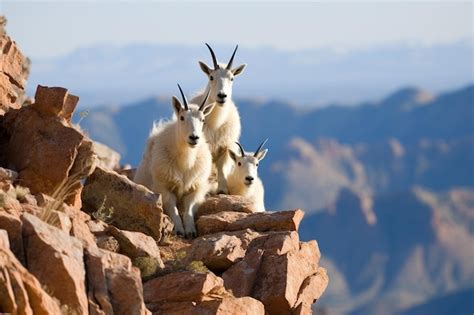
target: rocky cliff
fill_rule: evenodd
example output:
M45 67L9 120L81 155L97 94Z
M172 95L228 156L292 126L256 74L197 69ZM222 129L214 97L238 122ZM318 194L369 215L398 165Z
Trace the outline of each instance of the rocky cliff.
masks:
M320 254L317 241L299 242L298 228L304 214L299 209L279 212L257 213L243 200L235 196L210 197L200 208L197 219L199 238L187 240L170 235L172 224L162 209L160 196L133 182L126 176L128 172L119 169L117 153L93 141L70 121L79 99L63 88L38 86L33 104L24 104L24 91L29 63L11 39L3 31L4 20L1 20L0 96L0 313L27 314L311 314L311 306L324 292L328 284L326 269L319 266Z

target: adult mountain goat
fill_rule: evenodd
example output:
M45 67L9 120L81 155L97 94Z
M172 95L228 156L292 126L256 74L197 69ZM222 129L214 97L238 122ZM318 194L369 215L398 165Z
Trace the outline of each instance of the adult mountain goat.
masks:
M213 65L212 69L203 62L199 62L200 67L208 78L208 83L205 91L210 91L209 97L206 103L215 103L217 104L212 111L206 118L204 129L205 134L211 150L213 161L216 167L217 177L217 193L228 193L226 181L226 175L229 171L230 163L227 152L227 148L232 146L235 142L239 140L241 129L240 117L236 106L232 100L232 88L234 77L242 73L246 65L244 64L232 69L233 62L238 45L234 50L232 55L227 65L218 63L215 54L210 46L206 44L211 54ZM204 92L202 92L191 99L193 103L201 103L206 96Z
M240 143L236 142L240 150L240 154L235 153L232 149L229 149L229 154L234 162L234 166L229 175L227 181L229 193L233 195L238 195L242 196L251 202L252 202L257 212L265 212L264 199L264 187L262 182L258 176L257 170L259 163L265 156L269 149L262 150L263 145L265 144L267 140L263 141L255 152L250 152L246 153Z
M176 115L176 120L155 124L150 134L142 160L136 172L135 181L148 187L153 191L161 194L165 213L170 216L174 224L175 233L190 237L197 236L194 220L194 214L208 191L209 187L208 179L212 170L212 156L203 131L203 126L205 119L212 111L215 103L207 103L209 91L199 106L194 103L189 104L180 86L178 85L183 101L183 106L174 95L172 101L173 108ZM178 208L182 209L183 215L183 222L181 219Z

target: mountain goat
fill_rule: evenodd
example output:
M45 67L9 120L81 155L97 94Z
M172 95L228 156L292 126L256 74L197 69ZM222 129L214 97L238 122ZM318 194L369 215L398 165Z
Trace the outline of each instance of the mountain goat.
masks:
M217 173L217 193L228 193L226 178L230 165L226 147L231 147L235 142L239 140L241 129L240 117L236 106L232 100L232 88L234 77L242 73L246 65L244 64L232 69L233 62L238 46L236 46L230 59L227 65L222 64L218 64L216 57L211 47L206 43L212 57L213 65L213 70L203 62L199 61L200 68L208 77L208 83L206 89L210 94L207 103L215 103L217 104L212 111L206 118L204 128L204 132L208 141ZM205 97L205 93L201 92L190 100L195 103L201 103Z
M209 93L204 98L200 106L188 102L180 86L178 85L183 101L184 109L177 97L173 96L172 103L177 120L163 122L154 125L149 137L143 159L138 168L134 179L137 183L145 185L153 191L161 194L165 213L170 216L174 224L175 233L190 237L197 236L194 220L194 215L200 202L204 199L209 187L208 180L212 170L212 156L203 131L204 120L212 111L215 103L206 103ZM178 211L178 206L183 212L183 222Z
M236 154L233 150L229 149L229 154L234 162L233 168L228 176L227 181L229 192L229 194L242 196L252 202L257 212L265 212L264 199L264 187L262 182L258 176L257 171L259 163L265 156L269 149L262 150L263 145L264 145L268 139L261 143L255 153L246 153L240 143L236 142L240 150L240 155Z

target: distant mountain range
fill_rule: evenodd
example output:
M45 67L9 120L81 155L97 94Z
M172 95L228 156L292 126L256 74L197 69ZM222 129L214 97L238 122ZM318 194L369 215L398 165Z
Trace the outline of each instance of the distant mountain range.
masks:
M237 99L243 125L242 144L250 149L267 136L269 152L259 170L266 188L266 204L269 209L303 208L308 213L301 227L302 238L318 240L324 254L323 265L329 268L330 284L328 290L317 306L323 306L328 314L419 314L419 310L447 307L451 301L462 301L463 305L450 305L467 314L472 314L474 307L465 296L474 288L474 143L474 84L450 92L434 95L416 88L400 89L379 101L362 103L356 106L334 106L318 109L296 107L286 102ZM109 145L121 152L124 162L137 166L153 120L172 115L169 97L147 99L141 102L115 107L93 108L80 124L93 138Z
M291 100L296 105L324 105L331 103L356 104L367 99L378 99L399 87L407 85L421 86L436 92L462 85L473 81L473 42L468 40L444 45L426 46L403 44L348 51L333 49L286 51L266 47L256 48L240 47L236 57L236 63L247 63L248 67L242 77L236 80L236 89L239 96L265 100L278 99ZM153 95L170 95L175 92L177 81L189 92L200 88L205 84L206 78L197 65L198 59L210 63L210 56L204 44L200 46L163 45L153 44L133 44L126 46L102 45L81 48L68 54L50 59L33 59L33 70L29 79L29 92L33 94L37 84L65 86L81 97L83 105L90 107L101 104L122 104ZM220 60L227 62L234 47L213 45Z

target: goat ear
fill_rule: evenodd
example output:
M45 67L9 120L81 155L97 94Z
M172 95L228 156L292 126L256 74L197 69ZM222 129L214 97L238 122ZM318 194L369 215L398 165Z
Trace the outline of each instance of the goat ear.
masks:
M199 60L199 64L201 69L205 74L210 75L211 71L211 70L204 62L200 61Z
M232 159L232 160L237 161L237 155L233 150L229 149L228 151L230 156Z
M177 97L173 96L172 99L172 104L175 112L177 116L178 116L182 109L182 107L181 103L178 99Z
M268 151L268 149L266 149L261 151L257 154L256 158L260 161L265 157Z
M243 64L233 69L232 70L233 75L236 76L242 73L246 66L246 64Z
M210 114L214 108L215 104L216 103L210 103L206 105L205 105L203 109L202 110L203 114L206 116Z

